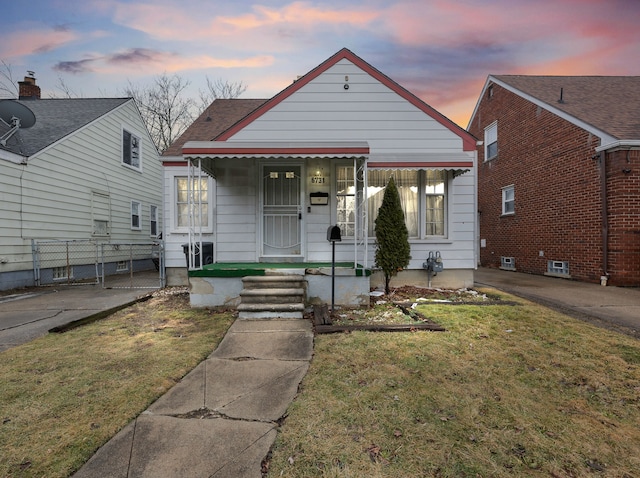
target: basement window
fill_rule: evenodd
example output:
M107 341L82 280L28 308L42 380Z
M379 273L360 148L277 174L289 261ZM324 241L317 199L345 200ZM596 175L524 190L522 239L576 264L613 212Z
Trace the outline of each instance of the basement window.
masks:
M508 257L502 256L501 259L501 269L510 270L515 270L515 258L513 257Z
M59 267L54 267L52 270L53 280L66 280L73 277L73 267L61 266Z
M569 276L569 265L568 261L554 261L550 260L548 263L548 267L547 272L550 274Z

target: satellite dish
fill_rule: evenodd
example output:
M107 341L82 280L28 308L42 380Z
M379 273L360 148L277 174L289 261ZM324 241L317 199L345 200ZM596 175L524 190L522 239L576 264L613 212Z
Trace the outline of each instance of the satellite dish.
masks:
M26 106L13 100L0 100L0 121L7 125L11 129L0 137L0 143L2 146L6 146L7 140L20 129L24 129L32 127L36 123L36 118L33 112Z
M0 119L9 126L17 126L24 129L32 127L36 123L36 118L33 112L26 106L13 100L0 100Z

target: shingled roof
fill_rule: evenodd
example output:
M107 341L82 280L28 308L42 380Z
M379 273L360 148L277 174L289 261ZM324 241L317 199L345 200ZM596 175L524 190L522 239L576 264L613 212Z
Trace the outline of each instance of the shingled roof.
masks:
M494 79L520 91L587 124L620 140L640 139L640 76L532 76L510 75L491 75L489 79Z
M267 101L267 99L216 99L203 112L183 133L180 137L175 140L168 149L163 152L162 157L173 156L182 156L182 146L189 141L211 141Z
M36 122L31 128L18 130L7 142L6 146L0 146L4 150L23 156L29 157L81 128L104 115L110 111L129 101L134 101L130 98L66 98L62 99L8 100L2 101L15 101L29 108L35 114ZM0 122L0 135L9 129Z

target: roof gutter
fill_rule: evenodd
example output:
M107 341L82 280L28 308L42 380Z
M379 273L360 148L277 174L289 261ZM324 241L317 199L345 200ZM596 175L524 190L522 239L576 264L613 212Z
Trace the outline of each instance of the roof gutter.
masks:
M640 148L640 140L615 140L617 141L610 142L597 147L595 150L597 152L608 151L613 149L624 148Z

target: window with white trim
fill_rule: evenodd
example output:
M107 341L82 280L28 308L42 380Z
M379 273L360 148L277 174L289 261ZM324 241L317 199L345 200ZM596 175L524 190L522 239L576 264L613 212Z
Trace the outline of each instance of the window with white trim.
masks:
M486 127L484 132L485 156L484 155L485 161L491 160L496 157L498 153L498 125L497 121Z
M137 201L131 201L131 230L141 230L141 203Z
M150 236L155 237L159 236L158 235L158 207L154 205L150 205Z
M515 192L514 187L515 186L512 185L502 188L502 215L511 215L515 213Z
M122 133L122 163L134 169L141 170L141 154L140 147L141 143L139 137L123 128Z
M444 237L446 233L446 196L448 176L446 171L433 170L370 170L367 174L367 185L368 237L375 237L375 221L384 196L384 191L390 178L393 177L397 187L409 236L414 239L424 239L432 237ZM353 178L353 166L336 166L337 189L337 222L343 237L353 237L355 228L355 184Z
M342 237L354 237L355 233L355 193L354 170L353 166L338 166L336 169L336 184L337 206L337 224L340 228Z
M205 228L209 226L209 197L208 190L209 182L206 177L200 179L192 178L193 190L193 202L195 207L193 216L194 220L193 226L197 227L201 226ZM188 181L188 177L181 177L175 176L175 226L179 228L185 227L189 227L189 211L188 196L189 192ZM201 209L197 210L200 203Z

